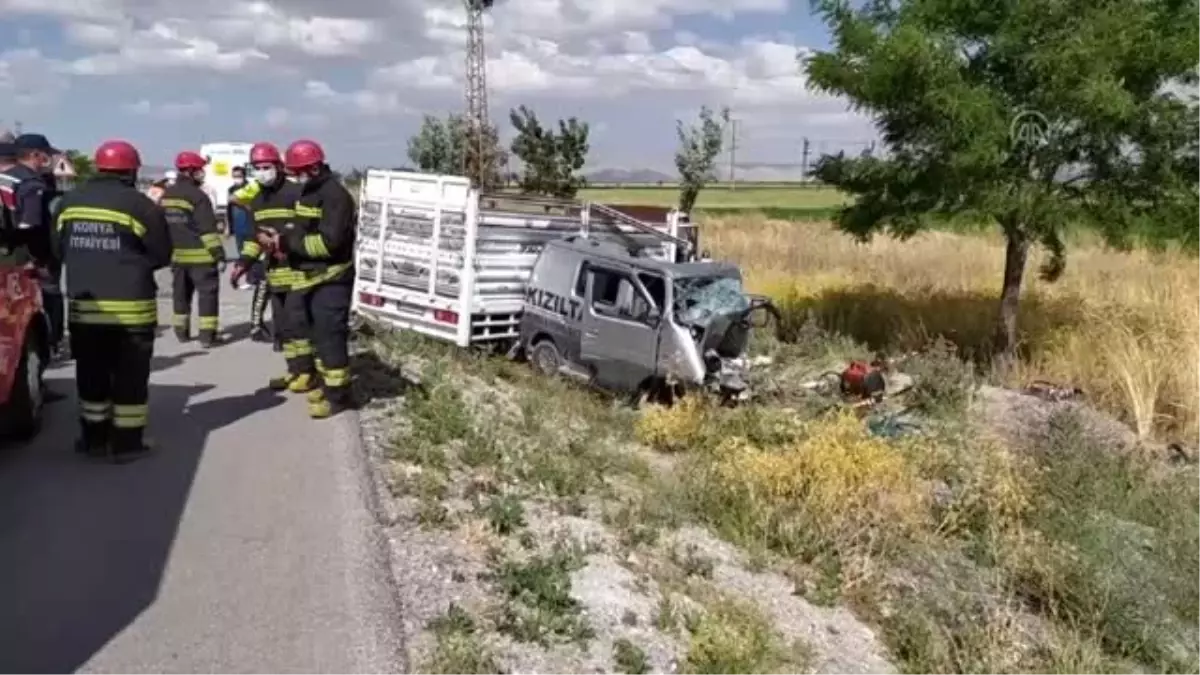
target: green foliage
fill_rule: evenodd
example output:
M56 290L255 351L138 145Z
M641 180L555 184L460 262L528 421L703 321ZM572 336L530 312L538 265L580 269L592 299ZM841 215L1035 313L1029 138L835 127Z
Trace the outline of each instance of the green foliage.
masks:
M677 132L679 140L679 147L675 156L675 163L680 175L680 184L679 209L684 212L691 211L701 190L708 182L715 180L714 167L715 161L723 146L723 124L729 123L729 111L727 107L721 111L718 119L708 107L702 105L699 115L699 125L684 125L682 120L677 120Z
M565 198L573 198L578 190L586 185L586 180L579 172L584 165L590 147L588 143L589 125L574 117L564 120L559 120L557 132L543 127L533 111L522 105L510 113L511 122L517 133L511 144L511 152L523 162L523 172L518 181L523 192Z
M986 0L875 0L856 8L844 0L814 0L814 5L832 29L834 48L806 61L810 85L823 92L847 97L856 109L874 118L888 149L887 157L824 156L816 165L815 176L858 197L836 216L840 228L864 240L881 229L903 238L926 228L933 219L967 214L999 225L1008 245L997 345L1008 352L1015 345L1017 302L1029 247L1038 242L1051 253L1041 273L1049 280L1061 275L1065 265L1065 229L1072 223L1088 224L1122 247L1137 235L1196 243L1198 211L1198 147L1196 94L1197 0L1054 0L1000 3Z
M422 171L433 173L470 176L478 183L489 189L500 187L504 182L501 168L506 160L506 154L499 142L499 134L494 124L483 131L482 144L461 115L451 114L444 119L425 114L419 132L408 140L408 158Z
M76 174L76 181L84 181L91 177L95 172L94 164L90 156L77 150L66 150L65 153L68 159L71 163Z

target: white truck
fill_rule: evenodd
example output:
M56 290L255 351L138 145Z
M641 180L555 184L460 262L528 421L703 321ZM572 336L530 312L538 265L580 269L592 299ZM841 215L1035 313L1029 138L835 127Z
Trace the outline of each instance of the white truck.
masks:
M227 203L230 188L233 184L232 171L235 167L246 167L249 163L252 143L236 142L214 142L201 145L199 153L208 160L205 183L213 188L215 199L214 207L219 217L223 217Z
M481 194L465 177L370 169L361 185L353 309L357 314L460 345L514 342L517 338L531 270L546 242L574 235L618 242L644 256L670 261L689 260L695 250L695 227L678 211L657 207L621 207L501 194Z

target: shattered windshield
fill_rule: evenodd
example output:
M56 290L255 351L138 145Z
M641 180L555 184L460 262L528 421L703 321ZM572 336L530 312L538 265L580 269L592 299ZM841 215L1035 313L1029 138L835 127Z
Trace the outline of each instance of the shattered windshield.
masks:
M708 323L713 317L746 310L750 305L749 299L745 296L739 279L730 277L691 277L674 280L674 306L677 320L681 323Z

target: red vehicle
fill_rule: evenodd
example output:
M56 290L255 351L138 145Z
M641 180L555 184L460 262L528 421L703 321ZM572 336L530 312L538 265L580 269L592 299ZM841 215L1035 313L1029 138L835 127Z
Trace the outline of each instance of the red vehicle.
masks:
M48 318L43 309L41 291L37 273L24 266L16 266L0 263L0 436L22 438L32 437L40 427L44 402L44 372L50 356L50 326Z

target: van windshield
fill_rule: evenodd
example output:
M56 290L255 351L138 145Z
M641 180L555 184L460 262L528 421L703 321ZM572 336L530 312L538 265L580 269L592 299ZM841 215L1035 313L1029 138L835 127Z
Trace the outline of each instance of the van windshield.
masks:
M750 302L743 292L742 285L739 279L725 276L682 277L674 281L674 307L677 321L686 324L704 324L717 316L743 311L749 308Z

